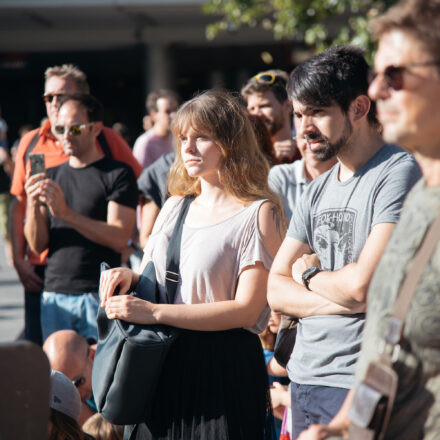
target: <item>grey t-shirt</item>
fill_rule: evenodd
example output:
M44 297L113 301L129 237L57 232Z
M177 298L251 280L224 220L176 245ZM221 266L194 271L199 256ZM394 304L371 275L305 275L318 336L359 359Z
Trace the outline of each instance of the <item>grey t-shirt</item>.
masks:
M306 186L310 182L305 178L304 167L304 159L297 160L292 163L277 165L271 168L268 179L270 188L281 197L286 218L290 220L295 207Z
M421 175L420 170L412 156L397 146L385 145L359 170L349 179L343 182L338 181L339 164L310 183L306 189L293 215L287 235L309 245L313 252L317 254L321 262L323 270L337 270L348 264L357 260L373 226L380 223L394 223L398 221L403 202L408 192ZM301 319L294 350L288 365L289 378L295 383L350 388L353 382L356 361L359 353L365 314L350 315L313 316Z
M144 197L149 200L153 200L160 209L163 205L167 196L167 183L169 172L175 158L175 153L173 152L163 155L149 166L143 170L137 181L139 190Z

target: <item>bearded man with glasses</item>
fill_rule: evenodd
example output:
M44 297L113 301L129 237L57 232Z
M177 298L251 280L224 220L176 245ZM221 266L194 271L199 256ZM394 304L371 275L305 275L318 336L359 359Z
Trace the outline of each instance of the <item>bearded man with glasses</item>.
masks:
M54 127L58 114L59 99L69 94L81 94L88 95L90 91L86 76L82 71L72 64L65 64L60 66L49 67L45 72L45 89L43 97L45 104L48 120L39 128L31 131L22 138L18 148L11 190L11 194L16 197L11 201L11 237L14 265L25 290L25 335L26 339L41 345L40 304L42 287L44 278L46 251L38 255L28 251L23 230L26 205L26 195L24 187L26 182L30 153L40 153L44 154L46 168L57 166L68 160L69 156L65 153L61 144L55 136ZM97 146L105 155L128 164L139 177L142 169L124 140L110 128L103 127L96 139Z
M412 156L397 146L384 143L375 114L375 108L367 95L368 87L367 78L368 66L360 49L353 46L340 45L328 49L299 65L291 74L287 88L294 110L298 137L302 138L317 161L327 161L335 156L339 162L329 170L315 178L307 187L295 207L287 234L272 265L268 285L268 301L273 310L299 319L295 345L287 367L291 385L292 414L294 439L313 423L328 423L338 411L354 381L355 365L359 355L365 316L365 306L369 283L399 216L406 195L420 176L420 171Z
M60 98L54 131L65 153L69 158L68 162L29 177L25 185L27 200L27 212L24 230L26 239L31 249L38 254L49 248L41 307L41 320L43 341L56 330L67 329L75 330L85 338L97 340L96 318L99 305L98 287L101 261L107 261L112 268L121 265L121 253L131 235L135 222L135 213L138 197L135 175L129 166L104 156L96 144L96 139L102 128L103 111L99 102L90 95L71 95Z
M439 58L440 36L440 2L436 0L406 0L398 3L373 23L372 30L380 42L375 59L375 72L370 77L369 95L377 104L378 117L383 126L383 135L386 141L398 143L413 153L424 175L408 195L400 218L372 280L368 296L366 322L361 351L356 370L356 385L365 380L370 363L378 360L383 352L383 342L388 333L397 297L406 274L410 270L429 227L440 214L440 67ZM393 368L397 375L397 389L389 420L383 439L416 440L437 440L440 432L440 318L440 244L437 243L427 265L422 267L423 273L417 284L404 325L402 338L396 347ZM355 429L359 429L359 408L365 409L365 399L357 399L361 394L352 389L338 413L328 426L314 425L300 436L300 440L333 438L337 435L356 439Z

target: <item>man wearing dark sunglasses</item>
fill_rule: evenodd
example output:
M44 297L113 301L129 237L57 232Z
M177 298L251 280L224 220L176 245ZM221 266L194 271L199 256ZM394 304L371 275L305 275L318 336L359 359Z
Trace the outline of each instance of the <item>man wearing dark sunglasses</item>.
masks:
M292 111L290 103L287 96L286 87L288 76L286 72L279 70L268 70L270 71L261 72L251 78L241 90L241 95L247 104L247 108L250 114L260 117L268 129L270 134L274 153L278 163L290 163L301 158L294 139L292 135Z
M11 194L15 196L11 204L11 236L14 264L25 291L25 338L41 345L40 306L40 300L47 252L40 255L28 252L23 232L26 203L26 196L24 186L27 178L26 173L29 168L29 156L30 152L44 154L46 168L57 166L69 159L55 135L54 128L57 118L59 101L61 97L70 94L89 94L90 90L86 76L80 69L70 64L50 67L45 71L45 87L43 97L48 119L40 128L31 131L21 138L17 153L11 189ZM108 127L103 127L97 139L98 148L108 156L128 164L139 177L142 168L134 157L129 147L119 135Z
M134 173L127 165L104 156L95 143L102 126L102 105L90 95L70 95L60 99L57 119L54 130L69 161L29 177L25 185L27 200L27 212L24 230L30 248L38 253L49 247L41 308L41 321L43 341L52 333L61 329L73 329L87 339L97 340L96 318L99 305L98 291L100 262L106 261L113 267L121 265L121 253L131 235L135 221L135 210L138 199L137 187Z
M406 194L420 176L420 171L412 156L397 146L384 144L375 115L374 107L367 95L368 85L367 78L368 66L360 49L352 46L335 46L313 57L292 71L287 88L295 112L297 136L305 140L316 160L325 161L337 156L338 163L330 170L313 180L302 195L294 211L286 237L272 265L269 280L269 303L274 310L300 319L294 349L287 367L291 384L293 439L313 423L328 423L338 411L354 381L355 365L359 355L368 285L400 213Z

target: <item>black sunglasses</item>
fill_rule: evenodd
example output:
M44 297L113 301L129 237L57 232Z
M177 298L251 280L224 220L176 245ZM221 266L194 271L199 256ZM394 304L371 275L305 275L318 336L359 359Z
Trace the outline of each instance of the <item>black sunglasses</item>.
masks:
M383 75L385 82L389 88L399 92L403 87L403 73L411 67L418 67L434 65L440 65L440 61L429 61L427 62L413 63L409 63L405 65L398 66L392 65L387 66L381 74L377 73L372 69L369 70L368 75L368 83L371 84L375 79L378 75Z
M56 94L48 93L43 95L43 99L45 103L53 103L51 102L55 99L53 98L58 98L58 99L66 95L64 94Z

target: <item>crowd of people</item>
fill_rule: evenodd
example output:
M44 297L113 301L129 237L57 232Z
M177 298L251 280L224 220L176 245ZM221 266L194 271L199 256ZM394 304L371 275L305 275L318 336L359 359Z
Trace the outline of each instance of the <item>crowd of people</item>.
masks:
M11 255L25 292L25 338L42 346L51 366L50 439L295 439L358 438L362 431L375 438L374 427L359 421L358 414L371 412L359 393L372 361L383 358L383 347L394 346L392 370L397 374L397 389L384 439L437 439L440 435L440 350L438 326L440 309L440 243L436 247L417 285L407 318L399 323L399 339L390 339L393 309L403 281L431 224L440 214L440 2L436 0L402 0L373 22L372 31L379 42L373 69L368 66L362 51L353 45L337 45L298 65L290 74L276 69L256 73L238 93L209 89L180 105L178 95L163 89L148 94L144 133L135 141L133 151L116 131L103 125L103 106L91 94L85 73L71 64L46 69L44 95L48 120L22 136L13 165L2 167L12 175L10 222ZM103 419L94 403L91 377L98 338L96 318L100 306L109 318L141 324L164 324L181 329L167 356L154 399L153 415L135 425L115 426ZM183 227L176 298L171 305L166 302L166 259L172 233L185 200L190 203ZM285 369L273 356L281 315L298 320L294 346ZM130 295L149 261L155 265L160 303L152 303ZM44 155L45 171L33 173L31 163L36 154ZM107 261L112 268L100 274L100 262Z

